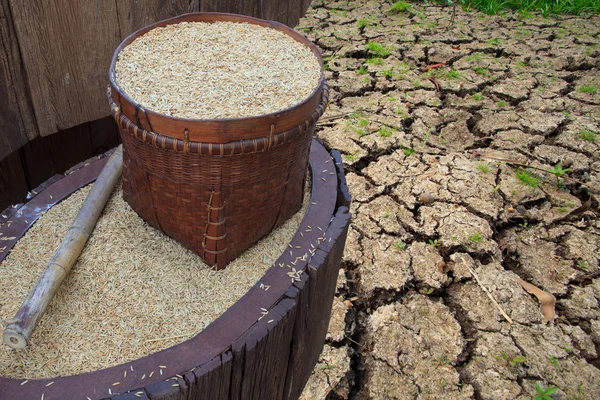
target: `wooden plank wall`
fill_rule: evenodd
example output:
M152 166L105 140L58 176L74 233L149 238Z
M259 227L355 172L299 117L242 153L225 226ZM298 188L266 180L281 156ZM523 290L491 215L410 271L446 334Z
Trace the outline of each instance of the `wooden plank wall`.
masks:
M109 64L114 50L122 40L134 31L156 21L187 12L230 12L278 21L294 27L310 5L310 0L287 1L281 0L113 0L40 0L36 1L0 0L0 79L3 83L0 87L0 209L9 204L22 201L26 192L56 173L61 173L71 166L117 143L116 128L110 119L105 92Z

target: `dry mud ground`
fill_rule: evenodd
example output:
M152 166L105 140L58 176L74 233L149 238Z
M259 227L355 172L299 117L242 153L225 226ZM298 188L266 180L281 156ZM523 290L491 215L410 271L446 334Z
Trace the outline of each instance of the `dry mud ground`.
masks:
M342 151L353 202L353 217L324 352L304 393L304 399L532 399L536 388L558 387L553 399L600 399L600 224L597 217L600 180L600 17L519 18L515 13L493 16L458 9L452 24L452 8L412 4L410 10L391 15L389 2L316 0L298 28L321 47L327 64L327 79L332 90L331 105L317 132L327 146ZM555 296L557 319L545 324L538 300L514 280L518 277ZM559 181L547 171L559 163L568 170ZM508 323L483 289L487 289L513 323ZM344 113L353 113L342 118L326 119ZM440 63L445 66L428 70L428 66Z

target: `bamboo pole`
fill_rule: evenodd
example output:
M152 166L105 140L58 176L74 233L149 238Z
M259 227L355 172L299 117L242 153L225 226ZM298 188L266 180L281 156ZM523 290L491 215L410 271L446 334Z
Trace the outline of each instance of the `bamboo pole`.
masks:
M37 324L47 308L64 279L69 273L84 247L122 172L123 159L122 146L119 146L111 156L97 179L73 223L59 247L16 314L12 322L5 329L3 335L3 342L14 349L22 349L26 347Z

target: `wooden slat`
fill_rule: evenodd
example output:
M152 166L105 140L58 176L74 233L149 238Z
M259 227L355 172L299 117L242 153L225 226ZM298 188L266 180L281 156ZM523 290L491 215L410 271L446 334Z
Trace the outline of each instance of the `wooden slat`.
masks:
M242 0L244 1L236 0L200 0L200 12L223 12L239 14L256 17L258 17L258 0Z
M55 174L61 174L74 165L93 156L90 134L89 124L82 124L47 137L39 137L28 143L21 150L27 175L28 181L31 187L35 187L39 185L51 176Z
M116 6L117 2L83 0L79 1L59 0L51 1L47 0L33 1L9 0L28 81L38 127L40 134L44 136L93 120L105 117L109 112L104 93L107 82L107 73L112 53L121 40L119 23Z
M118 126L112 116L109 116L104 118L90 122L89 125L91 142L92 152L94 154L98 154L103 153L119 145L121 142L119 134Z
M29 97L24 70L21 60L18 43L10 9L9 0L0 0L0 83L0 130L0 161L27 142L37 136L37 131L32 107Z
M197 11L197 5L191 4L190 0L171 0L166 2L158 0L128 0L124 1L117 1L117 10L121 41L135 31L146 26L165 19L182 14ZM106 91L102 91L103 99ZM107 75L108 68L108 64L105 71Z
M191 392L189 400L204 400L208 399L221 400L225 400L229 399L229 390L231 377L232 363L233 357L231 351L227 351L204 365L197 368L184 376L190 383Z
M7 157L0 161L0 211L11 205L19 202L23 202L29 189L24 169L22 163L20 153L17 151L12 153Z
M281 399L283 394L296 311L296 303L294 299L283 299L247 332L232 345L233 360L230 400L258 399Z

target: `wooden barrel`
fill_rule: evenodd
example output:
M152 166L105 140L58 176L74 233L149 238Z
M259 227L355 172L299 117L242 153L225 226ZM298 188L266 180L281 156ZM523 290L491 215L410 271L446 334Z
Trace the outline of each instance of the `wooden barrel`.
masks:
M309 148L316 121L323 113L328 101L328 93L322 71L320 81L309 97L295 106L276 113L243 118L203 120L177 118L144 109L118 87L115 69L119 52L137 38L155 28L183 22L209 22L224 21L249 23L278 30L306 46L314 53L322 67L322 60L318 49L301 34L280 23L231 14L209 13L196 13L181 16L154 24L132 34L116 49L110 69L109 103L114 117L119 125L124 149L124 198L139 215L151 225L175 239L201 256L208 265L222 268L253 244L277 227L300 209Z
M194 338L164 350L128 363L93 372L73 376L31 380L0 378L0 399L41 399L47 400L94 399L133 400L234 399L296 399L302 391L317 361L325 340L340 263L350 219L349 209L350 197L343 173L341 158L336 151L331 155L314 139L310 151L310 169L313 182L308 209L291 243L293 251L286 250L260 280L236 303ZM4 241L5 249L0 255L0 262L42 212L94 180L100 172L106 159L94 159L80 165L63 178L37 190L38 195L21 207L7 209L1 215L0 222L12 221L0 226L0 234L15 239ZM294 264L296 271L302 271L297 279L290 279L287 269L280 266ZM119 381L118 390L113 385Z

